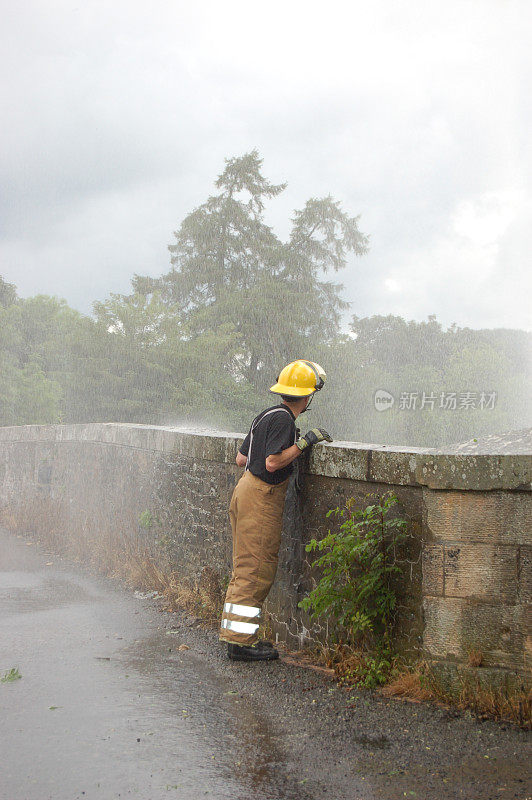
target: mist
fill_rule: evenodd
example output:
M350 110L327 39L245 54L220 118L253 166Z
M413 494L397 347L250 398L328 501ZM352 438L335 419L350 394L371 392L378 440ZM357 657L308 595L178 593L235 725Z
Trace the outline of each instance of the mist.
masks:
M325 425L335 439L421 447L439 447L530 427L531 362L530 277L526 256L530 246L530 155L528 150L530 53L524 35L531 12L525 3L446 4L445 15L420 3L329 4L326 15L316 3L269 4L268 14L237 1L228 11L211 1L194 7L94 2L82 8L36 2L5 10L3 40L5 124L2 131L3 224L0 236L0 359L4 388L0 398L0 425L105 421L148 423L245 432L258 411L277 400L268 391L282 367L296 357L317 361L327 370L327 383L300 424Z

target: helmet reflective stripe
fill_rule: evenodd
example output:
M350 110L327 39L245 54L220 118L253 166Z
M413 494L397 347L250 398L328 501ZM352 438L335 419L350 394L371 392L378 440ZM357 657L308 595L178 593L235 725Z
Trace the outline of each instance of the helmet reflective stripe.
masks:
M252 425L250 433L250 440L245 470L249 470L249 465L251 453L253 438L253 432L256 426L267 416L276 412L281 411L288 413L292 419L290 411L286 408L279 406L265 413Z
M225 603L224 608L224 612L231 613L236 615L243 616L249 618L253 618L259 616L261 609L258 607L253 607L231 603Z
M259 627L259 625L255 624L232 620L223 619L221 625L222 628L226 629L231 630L237 633L250 634L255 634Z

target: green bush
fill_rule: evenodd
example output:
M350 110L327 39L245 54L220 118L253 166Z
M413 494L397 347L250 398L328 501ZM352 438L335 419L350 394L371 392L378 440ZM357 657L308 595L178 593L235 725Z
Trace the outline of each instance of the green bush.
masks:
M348 647L367 651L365 656L359 659L351 677L356 682L370 687L383 683L391 666L393 657L392 632L394 613L397 599L392 577L402 571L398 563L398 549L406 538L406 521L389 513L398 498L389 491L382 498L360 510L354 509L354 499L349 500L344 508L331 509L327 515L343 518L338 531L331 531L321 540L312 539L306 546L307 552L317 551L323 554L311 564L322 569L321 576L314 589L298 605L315 617L333 617Z

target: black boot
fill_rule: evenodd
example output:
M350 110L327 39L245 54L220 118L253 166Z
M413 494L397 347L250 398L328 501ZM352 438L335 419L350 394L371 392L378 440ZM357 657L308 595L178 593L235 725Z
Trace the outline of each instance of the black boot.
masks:
M239 645L228 642L228 657L233 660L248 661L271 660L277 659L279 655L278 651L274 648L272 644L261 639L260 641L252 645Z

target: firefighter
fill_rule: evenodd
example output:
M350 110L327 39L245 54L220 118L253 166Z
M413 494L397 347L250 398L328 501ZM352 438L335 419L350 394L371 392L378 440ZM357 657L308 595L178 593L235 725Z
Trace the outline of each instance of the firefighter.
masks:
M298 440L295 421L300 414L306 411L314 394L322 388L326 379L323 369L316 363L304 360L296 360L284 367L270 391L281 396L281 403L263 410L255 419L236 457L236 464L246 468L233 493L229 510L233 539L233 569L224 604L220 633L220 639L227 643L229 659L251 661L276 659L280 655L271 643L258 637L262 605L271 588L277 569L284 503L290 474L293 470L293 461L306 449L319 442L332 440L328 433L319 427L311 430Z

